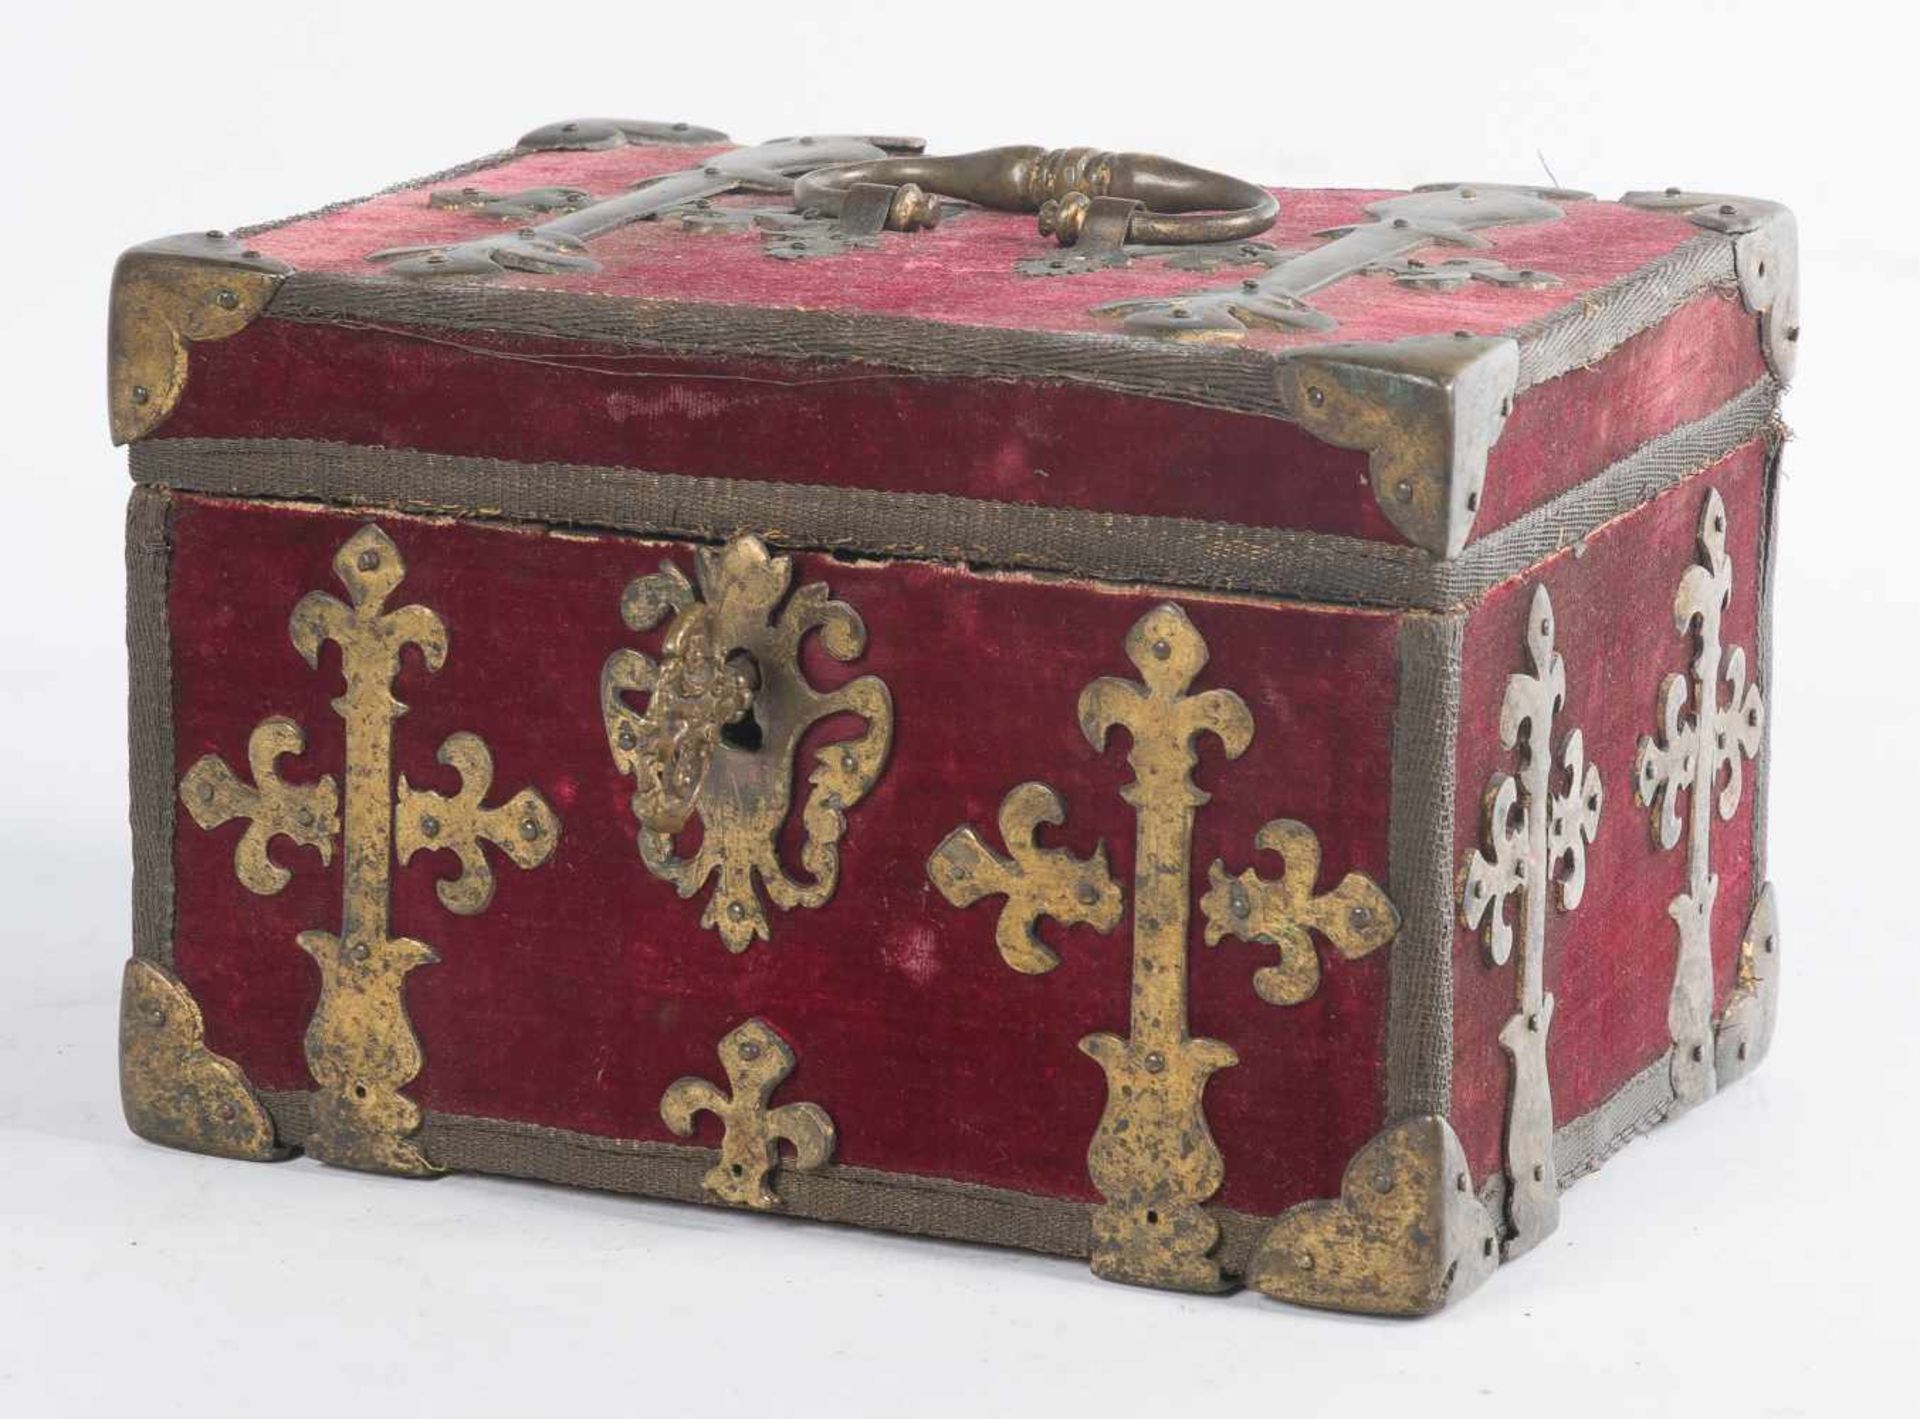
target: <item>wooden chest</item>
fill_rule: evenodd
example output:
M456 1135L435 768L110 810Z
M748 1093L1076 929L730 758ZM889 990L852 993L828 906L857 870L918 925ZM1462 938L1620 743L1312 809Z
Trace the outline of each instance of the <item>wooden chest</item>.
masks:
M931 159L911 140L821 135L747 146L690 125L584 120L547 127L468 167L268 227L176 237L130 250L114 274L109 402L136 481L127 525L136 929L123 1006L122 1077L130 1125L152 1141L247 1159L290 1155L395 1174L502 1173L1088 1257L1101 1277L1200 1292L1245 1285L1306 1305L1416 1315L1463 1294L1557 1226L1560 1192L1634 1135L1751 1070L1772 1033L1778 949L1764 856L1778 397L1796 344L1793 219L1774 203L1669 190L1620 200L1501 185L1278 193L1157 157L1023 148Z

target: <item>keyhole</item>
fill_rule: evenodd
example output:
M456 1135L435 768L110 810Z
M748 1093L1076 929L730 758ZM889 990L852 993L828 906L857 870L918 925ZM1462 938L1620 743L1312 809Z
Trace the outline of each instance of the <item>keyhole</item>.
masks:
M748 709L740 719L721 727L720 736L723 742L732 747L747 752L757 752L762 746L764 737L762 728L756 718L753 709L750 705Z
M764 743L764 731L755 714L755 705L750 701L745 713L739 718L720 727L720 739L729 746L744 752L758 752ZM728 670L743 675L752 690L757 692L760 686L760 677L757 665L746 651L737 651L727 659Z

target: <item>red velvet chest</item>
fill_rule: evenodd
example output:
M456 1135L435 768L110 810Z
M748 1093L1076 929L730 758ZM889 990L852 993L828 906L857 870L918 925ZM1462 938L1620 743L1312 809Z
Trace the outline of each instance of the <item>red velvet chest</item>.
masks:
M136 482L128 523L136 926L122 1037L128 1119L148 1138L240 1157L288 1154L405 1175L484 1170L1088 1256L1103 1277L1393 1314L1431 1311L1549 1232L1562 1189L1635 1133L1749 1070L1770 1037L1777 951L1763 858L1777 404L1795 343L1792 219L1774 204L1669 191L1623 199L1494 186L1274 193L1157 158L1023 149L932 160L901 139L818 137L742 147L704 129L583 119L455 172L261 229L175 238L130 251L115 275L109 396Z

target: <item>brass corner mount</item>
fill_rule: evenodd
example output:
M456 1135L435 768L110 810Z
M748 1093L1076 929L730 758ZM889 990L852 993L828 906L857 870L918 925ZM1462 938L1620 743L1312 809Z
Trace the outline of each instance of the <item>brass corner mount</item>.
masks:
M108 327L108 402L111 433L115 444L128 444L153 432L172 413L187 383L190 343L224 339L238 333L263 312L292 267L249 248L221 231L166 237L131 248L118 259L113 276Z
M239 1065L205 1046L203 1017L194 998L177 976L155 962L137 957L127 962L123 977L120 1040L120 1082L125 1119L133 1132L149 1141L188 1151L243 1160L270 1161L290 1156L293 1150L279 1145L272 1120Z
M1479 510L1490 453L1512 411L1518 383L1519 349L1513 338L1461 335L1416 337L1391 342L1334 344L1308 348L1280 359L1275 377L1281 406L1305 429L1337 447L1364 450L1369 454L1369 480L1383 513L1408 540L1435 558L1454 558L1464 550Z

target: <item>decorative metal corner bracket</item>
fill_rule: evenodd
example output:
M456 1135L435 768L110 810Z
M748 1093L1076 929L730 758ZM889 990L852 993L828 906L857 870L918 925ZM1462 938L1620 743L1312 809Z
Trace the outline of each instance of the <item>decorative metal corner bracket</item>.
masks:
M585 244L618 228L681 210L722 195L741 192L791 194L795 175L823 166L883 157L889 152L918 151L919 139L827 135L789 138L717 154L697 166L647 179L614 197L582 204L573 200L574 189L540 189L504 196L464 188L431 194L428 202L441 206L477 205L482 211L492 205L499 216L547 215L544 221L458 243L387 248L367 257L397 274L412 277L491 277L513 272L580 274L601 270ZM660 139L633 131L644 126L605 120L577 120L570 134L563 123L525 136L523 148L601 148Z
M1389 1316L1423 1316L1474 1290L1500 1265L1495 1219L1473 1190L1462 1146L1448 1122L1438 1115L1419 1115L1391 1124L1356 1153L1344 1174L1338 1199L1301 1204L1286 1211L1261 1241L1249 1264L1246 1284L1275 1299L1316 1307Z
M717 1050L729 1083L727 1093L705 1079L690 1076L676 1080L664 1093L660 1105L663 1121L680 1137L692 1136L698 1112L712 1112L724 1125L719 1160L703 1179L704 1190L718 1202L764 1210L780 1207L781 1201L771 1182L782 1164L778 1145L784 1141L795 1150L790 1167L810 1172L830 1162L836 1142L835 1125L825 1109L813 1102L796 1102L769 1109L769 1097L794 1070L797 1060L791 1048L764 1020L747 1020L722 1039Z
M1228 1285L1214 1256L1220 1226L1204 1207L1224 1180L1224 1160L1208 1129L1202 1097L1211 1074L1238 1062L1227 1043L1190 1035L1188 1020L1191 845L1195 814L1211 797L1191 781L1201 738L1217 738L1230 760L1250 745L1255 726L1247 705L1229 689L1188 693L1209 659L1205 641L1178 605L1162 604L1145 614L1126 636L1126 651L1140 679L1096 679L1079 697L1079 724L1090 746L1101 751L1116 726L1128 730L1133 780L1121 793L1136 812L1133 967L1128 1037L1091 1033L1079 1045L1108 1075L1108 1103L1088 1151L1089 1173L1105 1201L1093 1216L1092 1270L1107 1279L1193 1291L1218 1291ZM1085 860L1036 842L1037 826L1064 821L1063 800L1045 784L1025 783L1008 794L999 812L1006 857L991 852L971 826L950 833L927 862L928 877L949 902L962 908L990 896L1004 896L995 939L1009 966L1030 974L1052 970L1059 958L1035 933L1042 918L1111 932L1123 913L1120 891L1108 873L1104 844ZM1398 917L1376 885L1351 875L1329 894L1313 895L1319 860L1317 840L1303 825L1282 820L1263 829L1257 844L1286 856L1286 877L1272 884L1249 873L1231 881L1215 863L1213 888L1204 899L1210 943L1229 935L1280 947L1282 964L1259 972L1255 990L1271 1002L1290 1003L1310 996L1319 971L1302 960L1311 930L1328 936L1344 956L1362 955L1392 937Z
M113 442L126 445L151 433L172 413L187 383L190 343L226 339L242 330L266 309L291 267L248 248L218 230L159 239L127 250L118 260L113 274L108 327L108 407Z
M1552 724L1566 697L1564 658L1555 650L1555 618L1547 588L1535 587L1525 637L1534 673L1510 675L1499 721L1501 745L1520 754L1520 775L1496 774L1483 800L1482 850L1471 853L1462 873L1462 918L1468 930L1483 929L1491 964L1502 967L1512 954L1516 921L1508 916L1508 898L1516 898L1522 946L1516 978L1517 1009L1498 1036L1512 1063L1504 1148L1507 1179L1505 1256L1517 1258L1557 1227L1559 1186L1553 1159L1553 1118L1547 1044L1555 1003L1544 982L1548 887L1552 883L1561 912L1575 909L1584 896L1587 846L1596 838L1603 800L1599 768L1586 764L1581 730L1567 734L1557 764L1552 748ZM1556 774L1564 774L1564 787L1555 788Z
M297 939L322 972L321 997L305 1037L306 1061L317 1085L306 1151L323 1161L378 1172L425 1176L439 1171L410 1139L422 1123L420 1109L400 1092L422 1067L421 1051L404 1009L403 988L407 972L439 959L426 943L390 933L391 880L396 850L402 864L419 851L452 851L461 863L460 875L437 886L442 905L460 916L483 912L493 896L493 873L481 845L491 841L521 867L536 867L552 856L559 823L539 794L527 789L497 809L481 805L492 778L492 759L479 737L458 732L441 745L439 759L459 772L463 790L452 799L394 782L392 728L407 708L391 694L403 650L416 647L428 672L439 670L448 655L449 636L437 613L421 605L385 608L406 573L398 548L378 526L368 523L339 548L332 565L352 604L315 591L295 605L289 627L292 643L311 668L318 668L322 644L330 640L340 647L346 691L332 703L346 725L342 920L339 933L308 930ZM248 891L277 893L291 874L267 856L273 838L314 846L327 863L340 828L334 779L294 786L277 777L276 760L301 751L305 738L294 722L277 716L255 727L247 749L255 784L250 789L213 755L198 761L181 781L181 799L197 824L210 831L237 817L248 822L235 854L236 874Z
M1758 756L1766 712L1759 684L1748 684L1746 652L1734 646L1723 653L1720 626L1733 589L1733 566L1726 550L1728 518L1718 491L1708 491L1697 533L1697 559L1681 577L1672 607L1675 628L1693 641L1690 671L1666 675L1658 695L1660 734L1640 737L1635 778L1635 799L1650 810L1654 840L1662 850L1677 846L1683 830L1678 800L1686 792L1687 886L1668 906L1679 937L1668 1015L1673 1048L1671 1072L1677 1110L1693 1106L1715 1093L1717 1060L1711 1022L1713 1000L1712 919L1721 879L1711 869L1711 838L1714 810L1725 821L1737 810L1743 789L1742 758Z
M1776 1020L1780 965L1778 916L1774 888L1766 883L1756 901L1741 943L1736 984L1720 1020L1715 1039L1716 1075L1720 1088L1737 1081L1758 1067L1770 1048Z
M1511 413L1519 372L1519 348L1511 338L1459 336L1418 337L1392 342L1325 345L1284 355L1276 368L1277 394L1291 417L1311 433L1333 445L1368 452L1370 485L1384 514L1408 540L1437 558L1454 558L1466 547L1480 503L1490 452Z
M1258 328L1323 332L1335 329L1338 322L1309 304L1308 296L1353 275L1374 272L1404 277L1436 277L1445 267L1415 268L1404 259L1431 245L1483 250L1491 245L1480 229L1557 221L1565 215L1552 197L1564 202L1570 195L1561 190L1455 185L1442 188L1425 188L1372 203L1364 209L1370 221L1320 232L1327 244L1292 255L1234 284L1171 296L1127 299L1094 306L1094 313L1121 317L1124 333L1187 340L1235 340ZM1542 271L1513 271L1484 261L1460 276L1528 287L1554 283L1558 279ZM1451 279L1421 281L1446 287Z
M136 958L128 961L123 976L120 1030L120 1079L124 1113L131 1131L151 1142L195 1152L236 1159L267 1161L287 1157L292 1150L279 1145L272 1120L238 1064L206 1048L201 1011L179 978L152 961Z
M718 877L700 924L718 930L728 950L738 953L771 933L759 890L780 910L821 907L835 892L847 812L870 792L889 757L893 727L892 698L883 680L868 674L823 694L811 686L801 665L801 645L815 629L828 656L853 661L864 651L867 631L859 614L816 581L787 594L794 573L791 557L774 557L757 537L742 536L719 548L698 548L694 584L671 561L626 588L621 613L630 629L647 632L671 613L658 661L634 649L615 650L602 670L600 690L604 724L615 766L636 781L632 807L640 826L638 848L648 870L689 898ZM821 747L802 813L801 881L790 877L780 859L779 840L791 806L796 749L809 726L838 713L864 720L865 733ZM699 847L690 859L675 855L674 838L696 812L703 828ZM636 692L648 695L644 713L625 699Z
M1670 187L1663 190L1630 192L1621 197L1621 204L1640 208L1684 213L1696 226L1728 236L1733 243L1736 275L1744 306L1758 318L1761 345L1770 369L1782 384L1793 378L1800 332L1797 227L1793 213L1782 204L1760 199L1701 193Z

